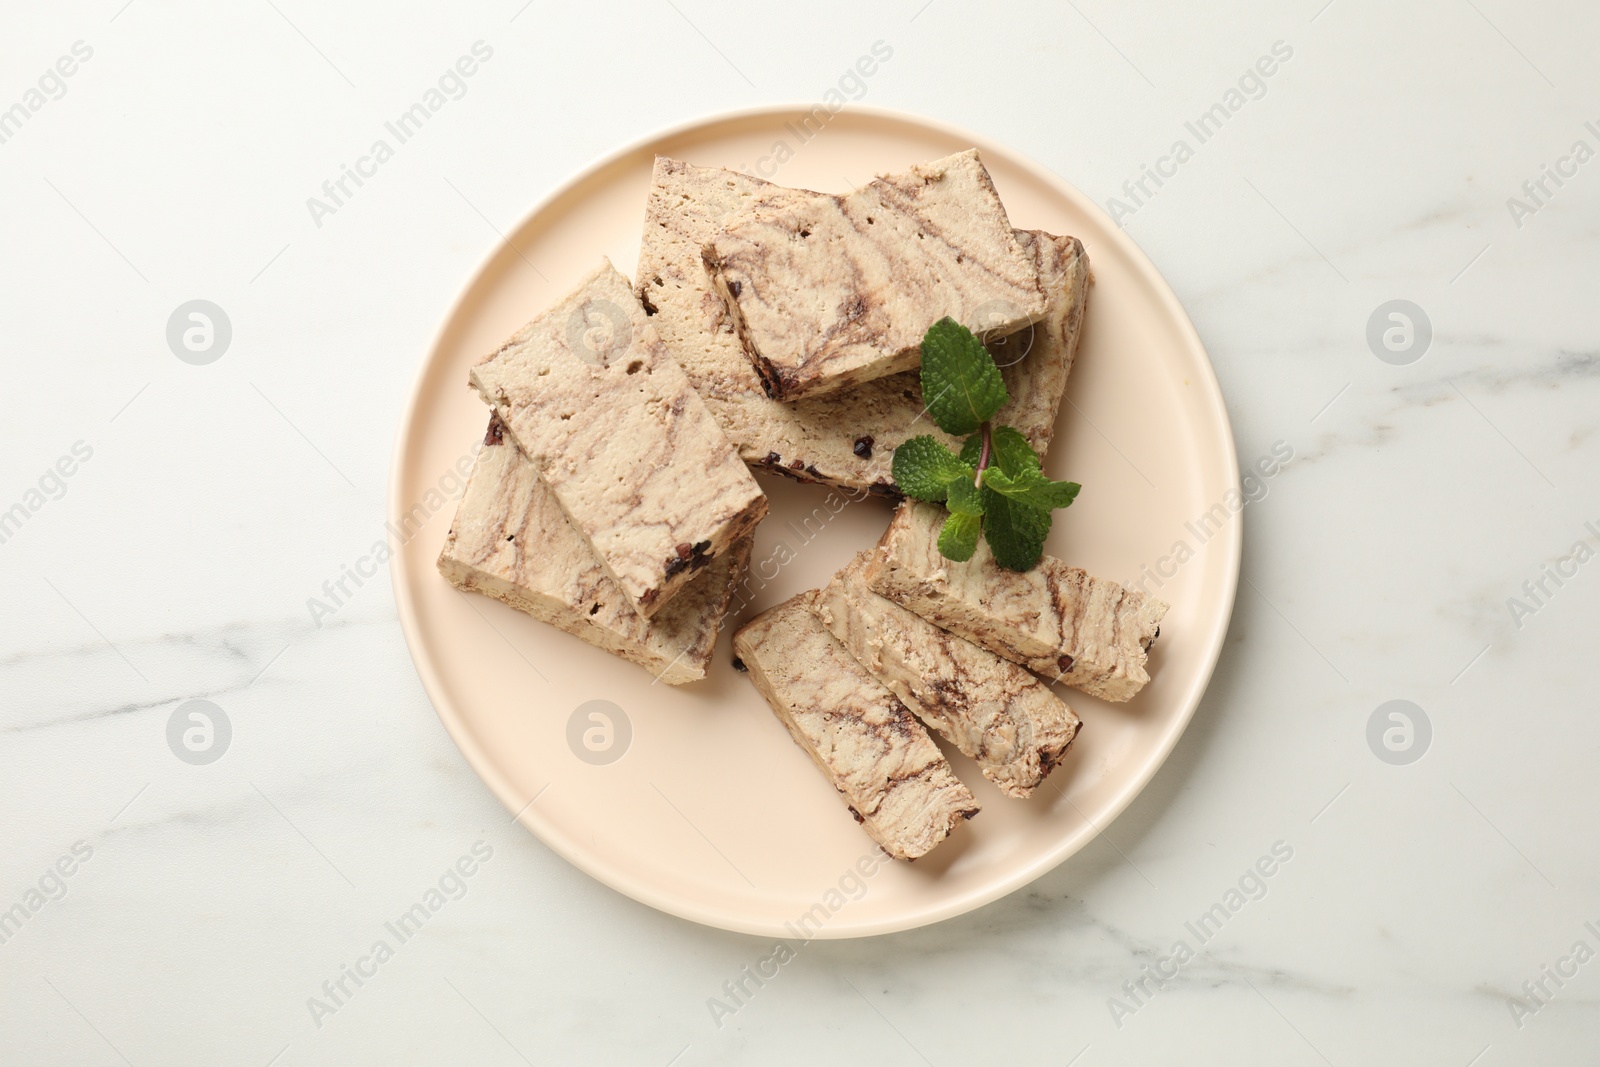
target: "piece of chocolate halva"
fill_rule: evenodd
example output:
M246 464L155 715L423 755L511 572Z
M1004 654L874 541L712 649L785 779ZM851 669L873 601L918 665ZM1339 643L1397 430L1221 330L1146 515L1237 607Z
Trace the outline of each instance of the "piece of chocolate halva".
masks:
M1147 653L1169 605L1045 555L1034 569L1021 573L1000 567L983 541L967 562L955 562L940 555L936 542L947 512L937 505L907 500L900 506L874 552L865 576L872 589L933 623L1043 676L1111 701L1128 701L1148 682Z
M541 477L605 569L641 613L648 616L660 610L693 575L749 533L766 513L768 502L649 320L626 278L605 262L573 291L519 330L504 346L471 369L471 383L502 420L506 432L537 467Z
M946 316L998 338L1044 318L1048 304L1035 258L1018 242L997 192L975 148L878 178L847 196L773 188L729 217L702 250L706 270L728 309L745 352L770 396L785 402L823 394L919 366L921 339L930 325Z

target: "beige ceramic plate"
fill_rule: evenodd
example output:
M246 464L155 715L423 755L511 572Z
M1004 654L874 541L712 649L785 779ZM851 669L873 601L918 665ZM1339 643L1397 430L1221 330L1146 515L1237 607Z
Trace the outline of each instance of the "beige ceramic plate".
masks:
M419 674L444 724L476 772L530 831L588 874L643 903L701 923L751 933L786 935L786 924L827 937L860 936L911 928L963 913L1023 886L1076 852L1122 811L1164 761L1197 706L1219 653L1235 596L1241 540L1237 515L1204 540L1192 524L1239 484L1230 426L1213 370L1189 320L1147 258L1082 193L1011 150L921 119L869 110L842 111L809 141L801 141L799 111L773 109L706 120L622 151L578 176L532 212L472 280L444 323L420 376L396 446L389 511L396 531L428 514L391 564L400 617ZM636 261L652 158L659 152L703 165L749 166L783 184L832 191L976 144L1016 226L1076 235L1086 246L1095 272L1083 341L1046 469L1085 486L1075 506L1058 516L1047 551L1095 573L1129 583L1185 542L1194 555L1147 587L1172 604L1151 657L1152 684L1131 704L1112 705L1057 687L1086 725L1068 757L1030 802L1004 798L958 753L951 760L984 809L928 857L912 865L887 862L866 877L850 872L873 847L835 793L731 662L725 629L708 679L682 688L653 683L650 674L488 599L455 592L434 569L453 511L451 470L483 435L487 411L467 385L467 369L607 256L627 274ZM886 526L888 506L873 499L847 505L826 490L762 476L773 510L759 529L754 556L758 595L741 619L823 581ZM780 141L793 156L773 171Z

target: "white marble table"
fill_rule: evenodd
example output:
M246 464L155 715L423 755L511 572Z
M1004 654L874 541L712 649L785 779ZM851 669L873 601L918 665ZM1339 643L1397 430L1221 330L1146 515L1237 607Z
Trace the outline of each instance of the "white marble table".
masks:
M13 8L0 17L0 292L0 510L0 932L0 1063L11 1064L818 1063L1586 1064L1594 1062L1600 911L1593 650L1600 593L1600 328L1594 314L1600 189L1600 85L1591 56L1600 16L1583 4L1194 3L1171 13L1103 2L755 5L676 0L608 7L505 0L464 6L100 0ZM1114 210L1171 281L1211 351L1247 464L1282 443L1294 456L1246 512L1245 580L1220 668L1189 732L1153 784L1093 845L1024 892L931 929L865 941L811 944L719 1025L707 1005L772 945L661 916L590 881L510 822L443 733L412 670L381 572L318 619L306 607L379 537L389 455L402 403L431 332L467 274L532 202L603 151L687 118L760 102L818 100L879 40L893 58L843 94L965 125L1037 157ZM476 848L457 899L381 964L366 956L389 922ZM226 352L205 366L175 358L166 323L189 300L213 301L232 324ZM190 699L213 701L232 726L224 758L206 765L176 758L168 723ZM479 54L425 125L380 163L366 148L481 40ZM1393 299L1422 308L1432 343L1381 316L1371 347L1368 320ZM1407 720L1368 721L1392 699L1421 708Z

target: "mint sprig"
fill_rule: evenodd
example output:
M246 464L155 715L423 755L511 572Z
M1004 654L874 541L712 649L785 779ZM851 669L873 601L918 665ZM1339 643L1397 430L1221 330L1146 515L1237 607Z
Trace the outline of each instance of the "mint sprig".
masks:
M892 473L899 491L916 499L945 504L950 513L939 534L938 547L942 556L960 563L972 558L981 534L1000 566L1021 572L1037 565L1052 524L1053 510L1071 505L1080 490L1078 483L1053 481L1043 473L1041 460L1022 434L1009 426L992 426L990 420L1009 399L1003 380L989 352L970 330L947 317L930 326L922 342L921 383L929 415L942 430L954 436L967 436L959 456L930 435L911 438L893 452Z

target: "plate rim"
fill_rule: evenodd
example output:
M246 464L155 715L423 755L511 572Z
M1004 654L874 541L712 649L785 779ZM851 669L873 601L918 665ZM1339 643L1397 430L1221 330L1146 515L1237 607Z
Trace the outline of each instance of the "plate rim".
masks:
M532 812L533 800L522 800L484 750L457 708L442 696L447 687L420 636L415 593L404 577L404 545L389 560L390 582L409 659L438 718L471 769L519 825L585 875L653 909L709 927L748 935L793 937L779 922L750 921L695 902L692 897L664 891L583 851ZM1075 855L1117 819L1147 787L1187 730L1211 682L1231 625L1242 570L1243 518L1228 526L1220 623L1201 652L1202 669L1182 698L1181 712L1146 755L1139 770L1116 793L1098 824L1083 816L1095 833L1066 835L1060 846L1039 854L1002 879L965 894L890 918L828 924L813 936L829 941L878 936L932 925L975 910L1027 886ZM1030 155L962 127L906 110L851 104L842 109L855 115L926 129L1013 160L1117 236L1134 269L1170 315L1184 341L1203 356L1199 385L1221 420L1229 475L1227 487L1238 492L1240 477L1232 421L1209 353L1170 284L1135 240L1082 191ZM597 156L537 200L505 233L514 235L579 186L648 146L724 124L812 111L815 103L769 103L712 112L662 127ZM428 376L447 333L511 240L503 234L460 286L430 338L419 365L394 438L385 511L389 524L400 521L405 461Z

